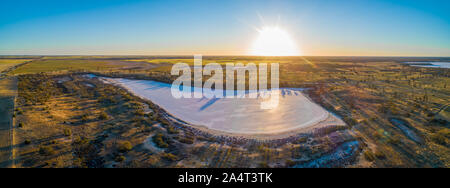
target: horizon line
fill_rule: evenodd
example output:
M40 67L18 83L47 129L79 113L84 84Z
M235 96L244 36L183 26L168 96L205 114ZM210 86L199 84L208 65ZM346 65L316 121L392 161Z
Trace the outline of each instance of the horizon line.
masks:
M420 58L418 57L431 58L450 58L450 56L432 56L420 55L414 56L408 55L404 56L400 55L310 55L288 56L268 56L246 55L205 55L199 54L203 56L204 57L270 57L323 57L415 57ZM191 56L198 55L196 54L174 55L134 55L136 54L130 55L122 55L124 54L116 55L85 55L81 54L73 55L53 55L45 54L23 55L19 55L15 54L17 55L0 55L0 57L11 56L23 56L21 57L27 56L60 57L81 56L93 57L110 56L122 57L124 56L145 57L182 57Z

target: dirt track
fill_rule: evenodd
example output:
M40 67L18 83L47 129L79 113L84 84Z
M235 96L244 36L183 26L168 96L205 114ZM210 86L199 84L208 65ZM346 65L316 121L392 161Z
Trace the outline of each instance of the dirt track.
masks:
M10 167L14 167L14 154L13 150L14 142L13 130L14 124L13 118L15 102L15 99L17 91L17 82L16 78L9 77L11 78L6 78L0 79L0 168Z

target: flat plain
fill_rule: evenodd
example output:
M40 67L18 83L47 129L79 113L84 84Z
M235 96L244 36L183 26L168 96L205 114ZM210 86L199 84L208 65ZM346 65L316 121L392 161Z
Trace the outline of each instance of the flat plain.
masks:
M4 78L0 80L0 167L10 167L12 164L11 160L12 158L12 145L14 145L12 137L13 120L14 108L14 102L17 92L17 82L16 78Z
M148 80L170 83L177 77L170 75L171 66L177 62L192 63L192 57L95 56L53 56L49 57L37 57L31 62L8 72L8 76L18 78L18 103L12 110L16 113L17 166L22 167L446 167L450 167L449 130L450 76L449 69L418 67L410 66L402 62L446 62L449 58L384 57L204 57L204 62L234 63L263 62L280 62L280 87L293 88L309 88L305 93L312 101L341 118L347 126L329 126L281 139L261 140L211 134L191 126L180 124L162 108L148 100L144 100L120 88L81 76L89 73L107 77Z

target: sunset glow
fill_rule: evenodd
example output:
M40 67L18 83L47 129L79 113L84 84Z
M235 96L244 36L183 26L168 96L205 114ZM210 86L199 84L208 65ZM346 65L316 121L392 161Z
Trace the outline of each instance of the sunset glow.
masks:
M251 51L251 55L262 56L296 56L301 55L296 45L288 33L284 30L278 27L265 27L259 31L258 29L259 36L254 42Z

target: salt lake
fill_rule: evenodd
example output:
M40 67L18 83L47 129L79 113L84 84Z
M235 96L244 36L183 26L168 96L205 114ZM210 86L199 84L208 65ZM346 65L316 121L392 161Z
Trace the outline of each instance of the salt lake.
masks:
M412 66L418 67L431 68L450 68L450 62L404 62L411 65Z
M126 89L137 96L151 101L162 108L175 117L193 125L205 126L209 129L222 132L240 134L271 134L284 133L300 129L313 127L323 122L327 122L336 125L346 125L343 121L306 97L301 89L287 88L279 89L279 103L277 107L273 109L262 109L260 103L269 99L264 99L260 97L256 98L183 98L177 99L172 96L170 84L146 80L138 80L119 78L115 78L97 77L104 82L116 85Z

